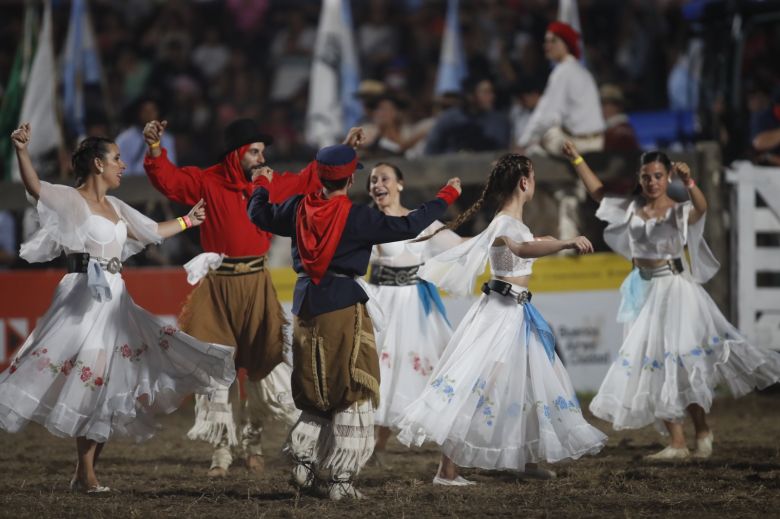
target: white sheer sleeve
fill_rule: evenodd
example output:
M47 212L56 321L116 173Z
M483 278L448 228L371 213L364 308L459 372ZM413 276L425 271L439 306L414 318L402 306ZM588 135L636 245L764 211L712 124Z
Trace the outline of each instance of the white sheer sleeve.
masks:
M40 227L21 247L20 256L28 262L43 262L51 260L60 255L63 250L77 252L86 250L85 237L82 228L83 224L89 215L87 204L73 187L62 185L55 185L41 180L40 196L35 205Z
M461 296L470 294L478 276L484 272L488 257L489 248L498 236L508 236L514 239L518 236L518 224L531 235L524 225L510 217L498 215L482 233L426 261L418 272L418 276L455 295Z
M693 208L692 202L687 201L676 205L675 210L676 224L682 235L681 238L683 243L687 244L690 260L690 271L693 278L700 283L705 283L715 275L719 269L720 265L704 239L703 234L706 218L705 214L693 225L688 224L690 213Z
M135 254L141 251L147 246L154 243L160 243L163 239L158 233L158 223L152 220L122 201L112 196L109 199L121 218L125 221L128 231L128 238L123 247L121 260L123 261Z
M604 239L607 244L613 251L631 260L632 258L629 239L629 222L634 206L634 201L632 198L604 196L596 213L596 217L608 224L604 232Z
M446 225L437 220L435 221L417 237L421 238L433 235L433 237L424 241L416 241L412 240L407 243L407 249L413 254L419 257L421 263L462 243L463 239L456 233L448 229L436 232Z

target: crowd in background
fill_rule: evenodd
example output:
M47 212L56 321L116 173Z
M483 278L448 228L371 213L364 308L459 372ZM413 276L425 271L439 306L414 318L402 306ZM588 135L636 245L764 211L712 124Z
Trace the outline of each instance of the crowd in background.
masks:
M275 140L266 157L270 161L311 159L314 150L304 140L310 69L321 1L317 0L91 0L89 5L104 72L103 86L87 99L87 134L117 135L130 174L143 174L142 160L145 149L140 130L144 122L158 117L168 121L168 142L163 142L177 164L207 166L218 160L223 126L237 117L254 117ZM363 121L370 136L363 156L416 156L464 150L516 149L518 137L545 87L550 68L542 48L546 27L557 15L557 0L461 0L460 21L469 75L460 94L433 96L446 10L444 0L355 0L351 2L360 67ZM584 61L600 88L601 106L607 125L619 126L616 139L606 143L606 151L640 148L625 112L668 110L697 111L700 103L709 103L714 114L723 109L723 98L699 99L698 72L703 50L683 17L681 0L582 0L578 2L584 42ZM752 134L742 136L744 153L762 162L780 164L780 140L765 139L753 150L758 134L780 127L780 79L775 58L780 50L780 31L776 25L749 38L745 50L745 105ZM439 146L434 129L438 118L465 104L471 111L485 114L486 139L474 139L472 134L452 146ZM0 54L0 86L6 82L22 30L22 4L3 8ZM69 2L54 2L55 48L59 48L67 27ZM184 252L146 255L151 263L181 262L197 245L170 244L169 249ZM725 142L735 138L725 127L712 126L696 135ZM18 221L13 239L1 229L0 249L21 241L22 225ZM155 208L158 218L172 211L168 205Z

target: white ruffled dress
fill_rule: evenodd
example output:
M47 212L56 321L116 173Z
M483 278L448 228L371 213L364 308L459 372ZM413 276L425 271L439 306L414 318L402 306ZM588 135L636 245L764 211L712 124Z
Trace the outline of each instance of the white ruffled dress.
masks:
M376 425L389 427L399 419L404 409L421 394L444 348L452 335L452 329L442 306L433 286L421 287L417 285L393 286L369 284L363 286L373 304L381 309L384 321L374 329L380 364L380 403L375 415ZM371 266L404 267L420 266L429 258L460 243L460 237L451 231L444 230L428 240L420 242L402 241L375 246L372 252ZM428 236L444 226L441 222L435 222L418 236Z
M566 370L557 356L546 349L537 331L530 332L526 322L528 310L512 298L492 293L480 297L468 312L454 333L422 394L407 408L397 425L400 429L399 440L406 445L421 445L426 439L439 443L443 452L459 466L492 469L524 470L526 464L543 461L556 462L598 452L606 442L606 436L586 422ZM520 242L532 241L535 237L523 223L507 215L498 215L481 234L427 261L420 271L420 276L457 295L469 294L478 275L482 273L489 255L492 271L497 275L530 275L532 260L515 257L506 246L492 247L496 238L504 236Z
M63 437L83 437L103 443L115 434L129 436L139 441L152 437L158 427L153 418L153 414L173 412L188 394L207 391L215 383L230 384L235 376L232 348L199 341L156 318L135 304L126 290L121 274L104 271L91 259L88 273L70 273L64 276L57 288L51 305L0 378L0 428L16 433L31 421L41 424L55 435ZM91 213L85 199L72 187L42 183L37 209L41 228L21 249L21 257L30 262L48 261L63 253L88 252L92 258L123 259L162 239L157 233L157 224L114 197L107 197L120 218L116 224L105 218Z
M664 217L645 221L636 214L641 202L635 199L604 197L596 215L608 224L604 236L611 249L627 258L650 256L654 259L682 258L684 273L643 280L635 268L621 287L623 299L618 320L625 323L625 340L589 408L597 416L612 423L615 429L635 429L654 423L661 432L666 433L661 420L681 421L689 404L698 404L709 413L716 385L725 384L735 397L780 381L780 354L751 344L726 319L700 284L710 279L720 267L703 239L704 217L691 226L688 221L692 205L690 201L677 204ZM690 258L690 264L683 251L686 244Z

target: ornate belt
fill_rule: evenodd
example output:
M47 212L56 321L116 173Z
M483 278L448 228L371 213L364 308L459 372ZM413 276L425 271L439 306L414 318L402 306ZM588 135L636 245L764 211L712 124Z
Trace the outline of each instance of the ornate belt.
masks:
M251 256L247 257L224 257L220 266L214 272L218 275L240 275L258 272L263 270L266 259L266 256Z
M668 260L666 264L654 268L636 267L638 269L640 277L644 280L648 281L654 278L681 274L684 270L682 260L679 258L675 258L671 260Z
M380 265L372 265L369 283L382 286L405 286L418 284L420 280L417 274L420 266L402 267L392 267Z
M87 273L90 257L89 253L71 253L66 256L67 273ZM100 266L104 270L114 274L121 272L123 266L121 261L116 257L108 259L96 257L92 257Z
M530 302L532 298L532 293L526 289L519 291L515 290L512 284L510 283L495 279L492 279L483 284L482 288L482 292L488 295L492 292L495 292L506 297L512 297L518 304L523 305Z

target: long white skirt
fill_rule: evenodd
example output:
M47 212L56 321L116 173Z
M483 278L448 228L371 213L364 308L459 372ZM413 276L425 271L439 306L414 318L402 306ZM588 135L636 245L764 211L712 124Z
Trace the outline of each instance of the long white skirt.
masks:
M422 395L406 409L400 423L399 441L407 445L419 445L427 439L440 444L443 452L459 466L498 469L523 470L526 463L542 461L555 462L598 452L606 442L606 436L585 421L567 373L557 355L551 361L535 332L526 342L523 307L510 298L493 294L482 296L471 308L455 332Z
M416 285L396 287L370 285L373 289L370 296L382 310L385 317L384 327L375 334L380 363L380 403L375 415L375 424L382 426L390 426L400 418L405 408L413 401L421 395L440 356L453 333L446 319L433 305L427 316Z
M687 405L698 404L709 413L717 384L724 383L735 397L742 396L757 387L762 388L780 381L780 354L752 345L729 323L703 288L684 274L651 279L645 302L635 320L627 325L624 342L589 409L597 416L612 423L615 429L641 428L655 422L661 432L665 432L661 420L678 421L684 419Z
M229 385L235 376L232 348L199 341L154 317L133 302L120 275L105 272L112 292L112 300L102 303L95 300L87 286L87 275L68 273L58 285L51 305L26 341L8 369L0 375L0 427L9 432L17 432L31 421L41 424L55 435L63 437L83 437L103 443L114 434L126 435L140 441L151 437L158 428L152 414L173 412L188 393L208 391L209 386L217 384Z

